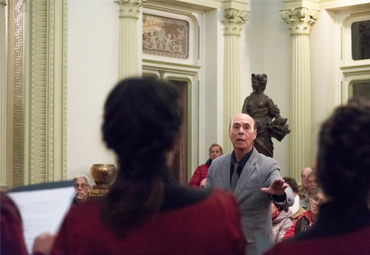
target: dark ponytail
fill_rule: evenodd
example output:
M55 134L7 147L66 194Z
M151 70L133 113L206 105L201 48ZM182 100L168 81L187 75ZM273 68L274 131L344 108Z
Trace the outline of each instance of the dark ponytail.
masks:
M128 228L143 222L160 210L163 201L164 187L164 182L168 175L166 164L166 153L173 147L175 139L180 129L181 121L181 112L178 102L178 93L175 87L163 81L152 79L133 78L121 81L111 92L106 101L104 111L104 122L102 128L103 136L107 146L115 151L118 161L118 172L117 177L105 199L103 209L103 217L110 227L119 235L124 235Z

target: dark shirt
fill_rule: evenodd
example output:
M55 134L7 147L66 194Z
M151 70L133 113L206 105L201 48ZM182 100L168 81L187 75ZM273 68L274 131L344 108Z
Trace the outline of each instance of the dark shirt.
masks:
M231 181L234 170L234 163L238 163L239 165L237 171L239 179L245 165L249 159L253 151L253 146L252 149L238 162L237 162L235 154L235 152L233 151L231 156L230 173L230 184L231 186Z
M240 178L240 176L246 163L247 163L254 149L254 147L252 147L252 149L238 162L236 160L235 152L233 151L231 156L230 171L230 186L231 184L232 177L234 170L234 163L238 163L239 164L237 171L238 175L238 178ZM286 198L286 194L284 193L283 195L279 196L275 195L271 195L272 199L277 202L284 202Z

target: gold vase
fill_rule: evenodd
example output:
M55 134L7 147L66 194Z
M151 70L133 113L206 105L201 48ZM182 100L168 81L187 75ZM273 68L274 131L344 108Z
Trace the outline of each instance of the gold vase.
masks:
M117 172L117 170L113 164L93 164L91 168L90 169L90 173L93 180L96 184L97 185L94 185L89 196L89 198L95 198L104 196L108 193L110 185L114 180L116 176Z

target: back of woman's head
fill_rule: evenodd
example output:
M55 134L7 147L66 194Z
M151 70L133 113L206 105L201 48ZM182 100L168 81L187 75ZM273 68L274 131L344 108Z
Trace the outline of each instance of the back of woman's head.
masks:
M367 201L369 195L370 183L370 103L359 99L353 99L346 105L336 108L334 112L322 125L319 137L318 161L317 177L320 185L328 196L342 202L347 205L351 204L348 208L355 205L363 206Z
M165 181L167 177L166 155L173 147L181 125L181 110L178 103L179 96L175 87L167 82L148 78L131 78L119 82L109 95L106 101L104 109L104 122L102 128L103 136L107 146L115 151L118 161L118 171L116 179L112 185L104 201L103 217L108 225L119 235L125 235L129 227L145 221L159 211L163 202Z
M151 78L131 78L119 82L109 95L105 104L104 113L103 136L107 146L115 151L118 157L120 168L129 169L128 176L142 178L142 174L139 170L146 170L146 176L156 169L139 169L142 164L149 163L153 166L164 163L165 152L173 146L176 136L180 129L181 119L180 109L178 103L178 94L176 89L171 85L163 81Z

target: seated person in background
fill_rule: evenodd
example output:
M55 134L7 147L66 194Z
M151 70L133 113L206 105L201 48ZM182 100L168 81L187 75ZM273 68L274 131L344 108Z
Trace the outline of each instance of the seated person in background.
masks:
M311 191L312 197L310 197L311 210L309 210L305 211L303 215L293 222L293 225L287 230L285 236L284 234L284 239L286 239L294 236L298 234L306 231L311 228L311 227L316 221L318 217L319 211L319 206L324 200L324 195L322 191L318 189L315 191Z
M23 233L22 221L21 216L17 207L11 199L4 192L0 192L0 211L1 209L0 220L1 223L0 228L1 232L0 237L0 248L1 254L6 255L28 255ZM54 240L54 236L48 233L44 233L37 237L33 246L33 255L46 254L51 248Z
M288 229L292 226L293 222L293 215L292 211L288 208L284 209L284 208L278 205L271 201L272 226L273 238L274 243L280 242Z
M300 200L302 200L306 198L308 198L308 190L307 177L309 173L313 171L313 169L309 167L305 167L301 172L301 179L302 189L299 190L298 193Z
M103 137L107 147L115 151L118 167L117 176L108 193L101 201L90 201L71 208L64 221L51 252L52 255L78 255L105 254L116 255L120 254L183 255L195 254L210 255L224 255L245 254L245 240L241 227L239 207L233 195L219 190L193 190L176 183L171 179L168 166L172 164L176 154L176 143L181 128L182 110L179 104L179 94L176 88L164 81L151 78L131 78L119 82L111 91L105 103L102 129Z
M82 175L78 175L73 179L75 182L75 190L76 192L73 203L76 204L82 203L87 201L89 194L91 191L91 186L92 184L87 175L81 174Z
M307 178L308 192L310 194L319 188L318 187L318 186L316 178L316 173L317 172L313 171L309 174L308 174Z
M351 254L362 255L368 255L370 250L370 214L368 204L370 188L370 102L355 98L350 100L347 105L337 107L334 112L322 125L319 134L317 161L317 180L325 195L325 201L320 207L319 218L311 229L293 238L275 245L264 255L326 255L330 254L345 255Z
M300 198L298 194L299 188L298 190L298 185L295 179L290 177L283 177L284 180L286 184L288 184L292 189L294 193L295 199L294 205L288 208L293 212L293 220L299 219L297 218L302 215L305 211L300 205Z
M190 180L189 185L189 186L194 187L200 187L201 185L201 181L205 179L206 179L208 171L209 168L213 160L222 155L223 153L222 148L220 145L216 144L212 144L209 149L209 158L206 163L197 167L193 175Z
M301 205L303 209L308 210L310 209L310 197L311 197L313 192L317 192L316 191L318 187L316 180L316 173L315 171L311 171L307 176L306 180L307 184L307 191L308 197L307 197L300 202Z

